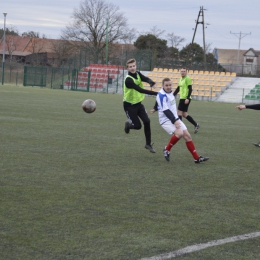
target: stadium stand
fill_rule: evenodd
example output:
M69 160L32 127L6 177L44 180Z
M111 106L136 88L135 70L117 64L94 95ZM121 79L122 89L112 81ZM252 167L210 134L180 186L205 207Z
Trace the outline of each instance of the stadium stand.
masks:
M77 78L76 76L72 79L67 81L65 84L66 87L70 89L71 88L76 88L79 90L87 90L88 82L88 80L90 81L89 88L98 89L102 90L106 88L108 83L108 82L112 82L118 77L123 74L124 66L111 65L97 64L91 64L87 67L85 67L81 69L82 70L78 72ZM88 77L90 71L90 79L88 79Z
M260 82L258 85L257 83L253 89L250 89L249 93L245 95L245 101L260 101Z
M205 71L193 70L188 70L188 74L193 81L193 89L192 98L200 100L215 100L222 92L226 90L226 89L236 78L236 73L224 72ZM148 73L148 75L152 80L156 82L157 88L159 91L161 84L163 78L167 77L171 79L173 83L173 91L177 86L180 78L180 74L178 69L171 69L155 68L154 70ZM146 83L144 83L145 88L150 89L150 86ZM156 71L156 77L155 73ZM259 87L260 90L260 84Z

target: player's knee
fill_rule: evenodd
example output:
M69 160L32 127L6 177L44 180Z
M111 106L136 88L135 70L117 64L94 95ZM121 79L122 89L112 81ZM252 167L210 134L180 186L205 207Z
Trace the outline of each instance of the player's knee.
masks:
M145 126L145 124L150 124L150 122L151 122L149 117L147 118L143 121Z
M134 125L134 129L139 130L143 127L142 126L141 123L135 123Z
M176 129L174 133L175 136L180 139L181 138L183 137L183 131L180 129Z
M187 142L192 140L190 133L186 130L183 132L183 137L185 140Z

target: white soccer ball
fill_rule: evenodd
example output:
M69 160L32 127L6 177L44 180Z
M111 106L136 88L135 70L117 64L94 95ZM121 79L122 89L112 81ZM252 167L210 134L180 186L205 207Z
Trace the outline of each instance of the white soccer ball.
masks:
M85 111L83 112L89 113L93 113L96 109L96 105L95 101L91 99L89 99L85 100L82 104L82 109Z

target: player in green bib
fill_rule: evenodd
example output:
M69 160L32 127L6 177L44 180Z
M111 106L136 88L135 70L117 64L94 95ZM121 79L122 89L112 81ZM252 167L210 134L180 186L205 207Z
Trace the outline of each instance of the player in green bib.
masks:
M145 148L149 150L152 153L156 153L152 146L151 141L151 135L150 120L147 114L147 112L142 102L145 97L145 93L146 94L157 96L157 92L152 91L144 89L143 82L149 83L151 87L156 84L149 78L143 75L141 72L137 71L135 59L131 59L127 61L126 67L127 65L128 74L125 79L124 85L124 89L123 104L124 110L128 119L125 123L125 133L129 134L130 130L140 130L142 127L140 119L142 120L144 127L144 132L146 141Z
M192 91L192 81L190 77L188 76L187 75L187 69L185 68L180 69L181 77L179 81L178 86L174 92L174 96L176 96L179 92L180 94L180 98L178 108L178 115L181 120L182 120L182 117L185 117L188 121L194 125L194 133L197 133L200 126L188 113L188 108L190 104L192 99L191 95Z

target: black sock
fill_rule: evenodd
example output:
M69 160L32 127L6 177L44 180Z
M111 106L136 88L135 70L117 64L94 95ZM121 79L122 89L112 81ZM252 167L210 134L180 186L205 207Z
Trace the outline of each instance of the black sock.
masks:
M146 140L146 144L149 145L151 145L151 133L150 122L145 124L144 125L144 131Z
M186 118L188 121L196 127L197 125L197 124L194 120L189 114Z

